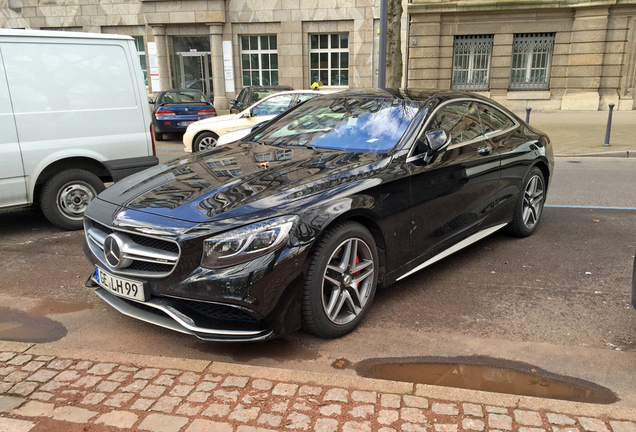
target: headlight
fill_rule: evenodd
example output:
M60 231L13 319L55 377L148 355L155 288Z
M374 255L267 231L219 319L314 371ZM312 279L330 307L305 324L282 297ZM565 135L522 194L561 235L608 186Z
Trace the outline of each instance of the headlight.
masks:
M203 252L201 266L208 268L219 268L233 265L254 259L273 250L285 241L299 216L292 215L267 220L233 230L208 239L204 241Z

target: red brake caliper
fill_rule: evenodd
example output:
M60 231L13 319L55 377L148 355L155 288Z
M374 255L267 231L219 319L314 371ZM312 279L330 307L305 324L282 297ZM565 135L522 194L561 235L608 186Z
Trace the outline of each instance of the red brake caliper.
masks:
M360 261L358 256L356 256L356 260L355 263L358 264L359 264ZM361 271L359 271L354 274L359 275Z

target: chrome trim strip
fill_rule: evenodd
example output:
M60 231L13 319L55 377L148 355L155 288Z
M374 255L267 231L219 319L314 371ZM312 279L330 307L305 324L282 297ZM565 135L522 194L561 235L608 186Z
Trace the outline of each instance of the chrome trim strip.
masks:
M482 239L504 227L508 224L502 224L480 231L449 248L408 272L396 279L398 281L430 265L462 249Z
M149 312L136 308L125 302L118 297L103 288L99 288L94 292L111 306L123 314L137 319L182 333L194 335L203 339L208 335L211 337L217 336L222 340L229 340L234 337L238 340L259 340L264 339L270 336L273 331L253 331L212 329L197 327L192 319L171 307L158 304L152 299L141 304L160 310L166 314L171 318L156 316Z

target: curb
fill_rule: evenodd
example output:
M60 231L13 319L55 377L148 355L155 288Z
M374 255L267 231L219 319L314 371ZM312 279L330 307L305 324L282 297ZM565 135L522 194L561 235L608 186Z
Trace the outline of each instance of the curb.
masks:
M636 150L626 150L622 151L613 151L593 153L584 153L562 154L555 154L554 157L564 158L581 157L602 157L625 158L630 158L636 157Z
M219 362L104 351L56 348L45 344L32 344L0 341L0 351L11 351L36 355L47 355L78 360L112 361L119 363L128 363L140 367L152 367L171 368L197 372L203 372L260 378L277 381L340 387L355 390L411 395L427 398L461 403L465 402L563 414L620 420L636 421L636 408L609 405L593 404L489 392L376 379L353 376L343 376L332 374Z

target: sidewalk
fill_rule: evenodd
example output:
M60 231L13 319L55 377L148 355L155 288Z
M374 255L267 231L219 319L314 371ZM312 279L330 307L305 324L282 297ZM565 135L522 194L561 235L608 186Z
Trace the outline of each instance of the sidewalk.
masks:
M636 110L631 111L615 111L613 114L609 148L604 146L606 129L609 111L532 111L530 115L530 125L537 127L548 135L552 143L555 156L567 157L582 156L636 157ZM526 113L516 112L519 117L525 120Z
M66 351L42 345L0 342L0 432L109 432L122 430L161 432L265 432L273 431L360 432L419 432L498 431L541 432L636 432L636 409L604 405L587 404L354 377L345 378L324 374L222 363L105 352Z

